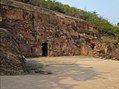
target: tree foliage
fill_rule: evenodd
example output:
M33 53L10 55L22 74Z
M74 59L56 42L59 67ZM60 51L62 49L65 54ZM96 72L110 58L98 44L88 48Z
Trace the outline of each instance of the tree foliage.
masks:
M116 35L118 35L119 37L119 24L118 22L117 26L112 25L108 20L102 17L98 16L99 15L95 12L97 11L92 12L86 11L79 9L78 9L74 7L72 7L66 4L63 4L54 0L29 0L29 2L30 4L42 7L46 7L45 8L53 10L59 12L72 16L83 19L93 24L97 27L98 30L101 30L110 31L110 30L116 33Z

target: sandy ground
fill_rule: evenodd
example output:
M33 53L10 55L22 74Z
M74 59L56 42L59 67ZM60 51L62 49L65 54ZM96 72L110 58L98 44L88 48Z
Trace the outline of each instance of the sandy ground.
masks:
M105 60L96 58L80 56L81 57L55 57L37 58L32 58L27 60L31 62L33 61L37 63L39 63L39 62L45 65L44 67L46 71L47 70L52 71L53 74L49 75L44 75L38 74L28 75L10 76L1 76L1 89L119 89L119 61Z

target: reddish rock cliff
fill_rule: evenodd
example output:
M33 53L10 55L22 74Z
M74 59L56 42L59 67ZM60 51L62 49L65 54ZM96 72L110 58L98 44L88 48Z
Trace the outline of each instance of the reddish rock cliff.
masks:
M86 55L97 56L108 55L106 54L111 55L111 53L115 52L115 50L112 51L110 46L107 42L107 44L101 40L100 36L94 26L87 22L81 19L68 16L52 11L42 8L26 4L17 1L9 0L1 0L1 7L2 15L1 13L2 19L2 27L8 29L8 30L14 37L19 45L20 51L23 55L28 56L67 56Z

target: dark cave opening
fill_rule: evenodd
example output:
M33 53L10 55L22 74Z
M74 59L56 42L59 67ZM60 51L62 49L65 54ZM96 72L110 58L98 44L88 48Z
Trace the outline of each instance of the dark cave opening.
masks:
M94 50L95 44L90 44L91 49Z
M42 56L45 56L43 57L48 56L48 43L42 43Z

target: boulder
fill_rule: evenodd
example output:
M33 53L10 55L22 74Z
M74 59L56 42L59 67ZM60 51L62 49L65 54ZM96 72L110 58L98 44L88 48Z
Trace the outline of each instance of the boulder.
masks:
M21 56L19 51L18 46L15 40L12 35L12 34L9 33L6 29L0 28L0 75L9 75L20 74L26 72L27 72L27 67L25 65L25 61L24 59L19 56Z

